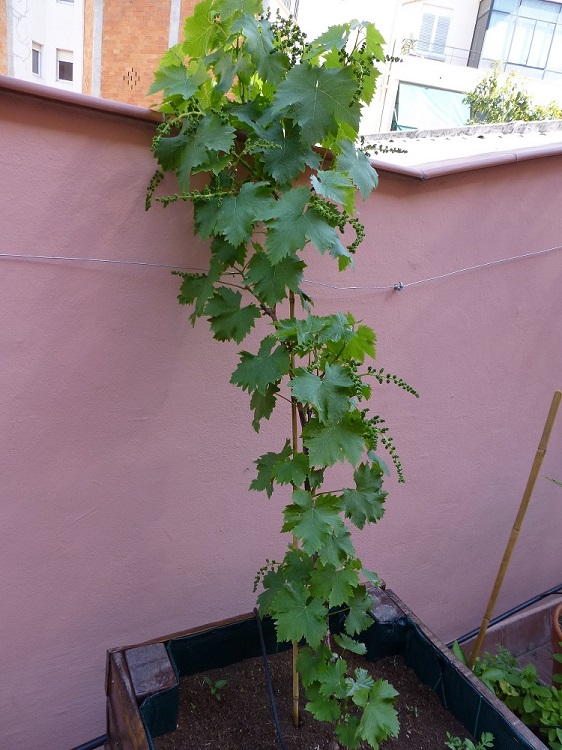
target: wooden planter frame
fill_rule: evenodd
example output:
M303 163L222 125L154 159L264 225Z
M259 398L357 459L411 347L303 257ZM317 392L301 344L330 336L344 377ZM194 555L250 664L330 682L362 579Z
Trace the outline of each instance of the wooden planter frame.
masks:
M170 640L200 633L240 622L254 616L246 614L133 645L109 650L107 656L106 683L107 709L107 750L151 750L139 707L146 698L167 689L177 686L178 678L169 658L165 645ZM485 702L516 731L527 747L533 750L547 750L546 746L489 690L452 653L411 611L392 591L369 586L369 592L373 600L372 616L378 624L390 623L401 618L408 618L411 622L448 663L468 681Z

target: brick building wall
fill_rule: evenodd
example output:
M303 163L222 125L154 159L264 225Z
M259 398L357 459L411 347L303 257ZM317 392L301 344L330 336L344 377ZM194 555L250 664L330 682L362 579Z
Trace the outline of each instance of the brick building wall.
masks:
M146 97L146 93L153 80L153 72L168 45L170 10L170 0L150 0L147 4L136 2L124 3L119 0L105 0L103 11L103 22L101 76L101 97L133 104L148 106L151 100ZM157 96L151 99L157 102Z
M119 0L105 0L103 12L102 58L101 65L101 97L143 106L147 106L160 100L158 95L147 98L146 93L153 81L153 75L163 54L168 47L170 28L170 0L152 0L145 4L134 2L125 4ZM197 0L181 0L181 10L179 28L179 38L181 41L184 20L193 10ZM87 5L92 5L94 0L86 0ZM91 62L92 56L90 47L89 56Z
M93 41L94 25L93 21L94 13L94 0L84 0L84 20L83 61L82 92L85 94L92 94L93 52Z

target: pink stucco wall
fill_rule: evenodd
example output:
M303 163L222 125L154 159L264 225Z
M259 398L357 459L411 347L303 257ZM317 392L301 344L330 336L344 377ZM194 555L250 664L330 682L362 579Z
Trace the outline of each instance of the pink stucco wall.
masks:
M212 342L203 322L192 329L176 300L178 281L165 269L127 265L0 258L0 293L0 602L0 746L9 750L69 748L104 732L104 650L248 610L253 606L252 583L256 569L286 543L278 533L282 497L271 501L247 490L257 455L280 447L289 417L280 414L257 435L251 430L246 395L227 383L235 362L235 347ZM562 254L558 251L395 291L345 291L310 286L320 312L344 309L372 324L379 334L379 362L415 385L422 394L419 401L392 387L381 387L375 395L392 428L408 480L405 486L389 480L388 514L381 526L363 534L357 544L364 558L443 639L459 635L478 624L518 506L554 389L562 387ZM206 253L192 238L189 213L183 205L143 212L145 186L154 168L149 148L152 124L0 92L1 252L143 261L205 267ZM327 262L312 260L306 278L338 285L384 286L440 275L449 271L558 245L562 237L562 214L559 191L562 157L551 157L422 182L383 174L377 195L361 209L368 233L354 273L339 276ZM562 419L560 415L497 611L561 582L562 494L544 475L562 476Z

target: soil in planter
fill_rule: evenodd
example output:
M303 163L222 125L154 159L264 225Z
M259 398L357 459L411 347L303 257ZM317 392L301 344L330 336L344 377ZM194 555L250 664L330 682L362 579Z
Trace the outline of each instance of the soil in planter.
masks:
M219 680L227 680L226 686L221 689L221 701L217 701L201 674L181 678L179 721L177 732L155 739L156 750L280 750L270 707L262 658L243 660L223 669L211 670L205 673L213 683ZM363 666L368 669L374 679L383 678L388 680L399 693L396 704L401 727L399 738L385 741L381 747L385 750L443 750L447 732L462 738L470 737L463 725L443 707L431 689L420 682L413 671L406 667L401 657L394 656L371 663L361 659L353 666ZM295 729L292 723L291 651L268 657L280 722L287 750L337 750L338 746L331 724L318 722L301 709L302 727Z

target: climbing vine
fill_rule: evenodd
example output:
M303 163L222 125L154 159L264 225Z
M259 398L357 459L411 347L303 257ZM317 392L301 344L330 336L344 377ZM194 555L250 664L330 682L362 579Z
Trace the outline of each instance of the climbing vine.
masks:
M271 497L277 487L292 486L291 500L283 512L282 531L293 535L283 561L268 561L256 578L260 613L274 618L279 639L302 643L297 664L308 697L307 709L319 720L335 722L339 743L353 749L365 740L373 747L398 731L393 688L384 680L373 681L363 669L348 670L345 652L364 653L365 647L357 637L370 623L371 602L364 581L379 583L377 575L364 567L356 554L349 527L361 529L382 519L386 495L381 485L388 467L376 452L381 444L387 449L402 482L402 468L384 419L368 410L375 384L392 383L417 396L403 380L373 366L376 338L372 329L345 311L323 316L313 314L313 299L301 288L309 246L331 256L342 271L350 266L365 232L355 213L355 198L366 199L378 183L366 151L357 145L361 108L373 98L379 63L384 61L382 37L372 24L354 21L334 27L310 43L291 19L273 21L262 11L261 0L203 0L185 22L185 40L165 53L149 93L163 92L163 120L151 145L159 166L147 190L147 206L185 201L193 205L195 233L210 246L209 270L204 273L181 273L179 302L192 308L191 321L205 317L216 340L242 343L259 322L267 331L256 349L242 349L230 382L248 393L255 431L281 404L292 417L292 429L277 451L266 453L256 460L257 473L250 487ZM350 487L324 489L324 473L339 462L352 465ZM179 189L172 195L158 194L165 172L174 173ZM327 616L336 609L343 615L343 631L330 635Z

